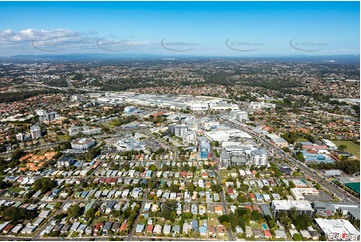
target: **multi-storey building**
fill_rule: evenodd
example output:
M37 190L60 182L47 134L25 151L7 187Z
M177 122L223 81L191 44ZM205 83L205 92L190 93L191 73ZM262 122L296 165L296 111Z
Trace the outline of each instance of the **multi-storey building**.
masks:
M328 219L316 218L315 221L317 225L325 236L326 236L327 240L334 240L339 241L341 240L346 241L344 240L353 241L359 241L360 239L360 233L348 220L342 219Z

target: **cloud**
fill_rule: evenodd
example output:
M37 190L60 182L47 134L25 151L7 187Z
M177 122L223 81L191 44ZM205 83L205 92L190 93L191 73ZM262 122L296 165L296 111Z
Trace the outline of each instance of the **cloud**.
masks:
M87 50L92 49L104 52L132 51L150 48L154 43L137 39L133 34L128 38L124 37L122 38L115 36L104 37L99 35L97 31L93 30L85 33L72 31L67 29L59 29L48 31L49 30L26 29L18 31L14 31L10 29L0 30L0 48L4 49L14 47L32 47L32 49L48 52L64 51L64 50L68 51L76 49L79 50Z
M104 50L108 52L119 52L133 50L140 49L151 46L152 45L151 43L147 41L134 40L129 40L121 39L117 37L113 36L112 36L108 38L100 38L96 40L96 46L100 49Z
M51 31L44 30L28 29L23 30L16 32L10 29L6 29L8 30L4 30L0 31L0 42L5 43L11 44L12 43L25 43L33 41L37 41L46 40L57 38L67 40L72 40L70 39L78 40L85 37L84 34L83 34L69 30L63 29L58 29Z
M23 46L24 47L32 47L38 50L51 52L63 50L67 48L72 48L81 46L86 47L94 44L94 38L95 32L86 33L76 32L71 30L63 29L58 29L50 31L41 29L42 30L32 29L26 29L18 31L14 31L10 29L0 30L0 47L7 48Z

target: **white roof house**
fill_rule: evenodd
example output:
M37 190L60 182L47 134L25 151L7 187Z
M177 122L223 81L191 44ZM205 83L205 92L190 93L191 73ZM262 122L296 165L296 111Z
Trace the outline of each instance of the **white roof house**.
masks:
M360 239L360 233L348 220L342 219L328 219L316 218L315 221L316 222L318 226L326 236L328 240L346 240L359 241Z
M314 210L312 207L310 202L305 200L273 200L271 204L271 206L274 212L274 216L277 217L279 212L282 211L290 211L291 208L295 208L298 212L300 214L305 214L312 215L314 211Z

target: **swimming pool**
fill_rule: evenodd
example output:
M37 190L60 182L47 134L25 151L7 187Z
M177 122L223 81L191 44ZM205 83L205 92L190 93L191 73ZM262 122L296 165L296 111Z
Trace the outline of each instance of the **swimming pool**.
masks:
M262 222L262 226L264 230L267 230L267 224L263 223Z

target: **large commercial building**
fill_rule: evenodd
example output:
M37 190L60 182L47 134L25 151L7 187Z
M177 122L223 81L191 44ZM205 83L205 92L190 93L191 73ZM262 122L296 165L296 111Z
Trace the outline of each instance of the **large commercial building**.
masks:
M250 108L253 109L271 108L275 108L276 106L277 105L272 103L268 103L261 101L263 102L251 102L250 104Z
M264 166L268 165L268 161L267 150L263 149L255 149L257 150L252 150L250 156L250 165L260 166Z
M304 187L300 188L294 187L296 188L291 188L290 191L293 197L297 200L303 200L305 199L304 195L308 195L317 196L319 195L319 191L315 188L309 187Z
M176 136L181 138L186 142L191 143L195 142L196 138L196 136L194 132L190 129L188 125L180 124L172 124L168 126L168 130Z
M273 200L271 204L271 208L273 209L273 213L274 217L278 217L281 211L286 211L288 214L292 208L295 208L299 215L306 214L309 216L313 216L314 210L312 207L310 202L305 200Z
M325 236L326 236L327 240L346 241L359 241L360 239L360 233L348 220L342 219L328 219L316 218L315 221L317 225Z
M32 139L36 139L41 137L41 130L39 126L38 125L34 125L30 127L30 132Z
M15 135L17 140L19 141L23 141L24 140L24 136L23 133L18 133Z
M101 133L101 128L91 128L91 129L87 126L81 126L83 127L75 126L71 126L68 130L68 132L70 136L74 136L80 133L84 134L85 135L92 135Z
M327 202L322 202L316 201L312 203L315 210L315 213L320 216L330 216L334 215L337 211L337 210L341 210L343 215L345 216L347 215L349 211L360 211L359 204L350 203L346 202L341 203Z
M203 159L208 159L210 155L210 147L211 147L209 142L206 138L202 137L199 140L199 144L200 158Z
M82 150L86 150L92 147L96 144L96 141L90 138L79 138L81 139L77 139L71 142L71 145L72 149Z
M189 105L190 110L195 111L205 111L209 109L208 103L193 103Z
M230 118L233 119L237 120L241 122L245 120L248 120L248 113L246 111L234 110L236 111L231 111L230 114Z
M182 137L184 134L188 129L189 128L185 125L177 124L173 124L168 126L168 130L176 136L178 137Z
M57 162L57 167L68 167L74 164L74 159L72 157L68 157L64 156L60 158Z
M56 119L60 117L59 116L57 112L48 112L44 110L37 110L35 111L36 113L39 117L39 121L43 122L46 121L51 121Z
M275 134L267 134L266 136L277 146L281 148L285 148L288 147L288 142L286 140Z
M221 167L226 168L227 168L230 162L230 154L225 152L224 152L220 154L220 163Z
M219 101L221 102L212 102L209 104L209 108L212 110L237 110L239 109L238 105L232 103L228 103L224 101Z

